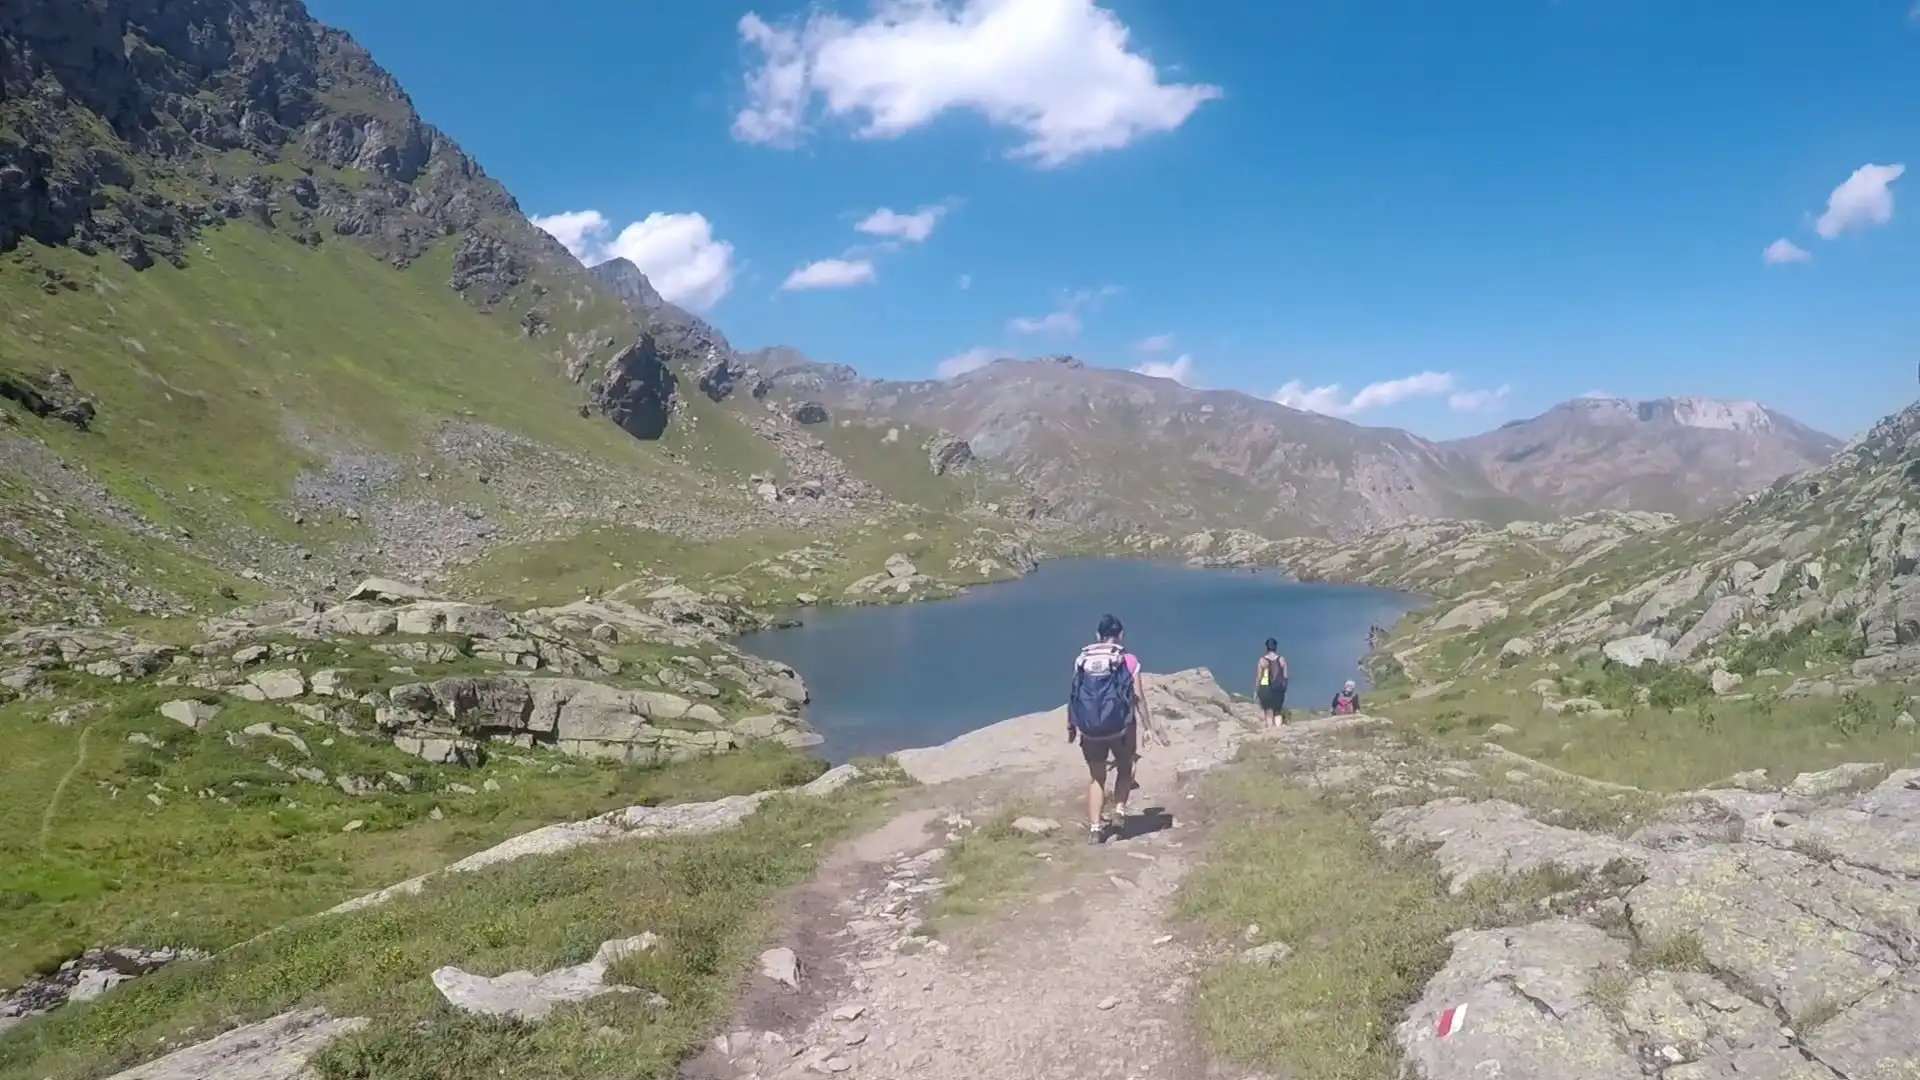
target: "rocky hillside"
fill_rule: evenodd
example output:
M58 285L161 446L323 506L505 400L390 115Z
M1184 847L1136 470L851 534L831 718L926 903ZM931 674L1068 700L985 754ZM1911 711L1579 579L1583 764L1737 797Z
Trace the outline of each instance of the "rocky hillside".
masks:
M878 424L906 421L939 427L967 440L977 455L1011 469L1067 519L1176 536L1195 529L1240 528L1272 536L1303 532L1342 535L1420 518L1470 518L1495 523L1608 508L1696 515L1798 470L1822 463L1838 442L1761 407L1688 398L1636 404L1582 400L1476 438L1436 444L1395 429L1364 427L1230 391L1193 390L1169 380L1090 366L1069 357L999 361L950 380L870 381L844 365L814 364L787 349L759 360L776 389L798 400L815 400Z
M766 388L710 325L664 302L630 263L587 269L523 216L514 200L450 139L420 118L403 90L347 35L313 22L297 0L93 0L0 9L0 308L0 622L176 616L274 595L340 588L371 573L456 586L470 577L520 593L496 568L588 543L614 566L675 543L768 535L739 545L741 564L796 545L799 530L830 548L843 528L966 537L1028 528L1020 488L979 465L958 476L924 442L841 446L763 399Z
M1840 448L1840 440L1813 430L1780 413L1753 402L1687 398L1638 401L1591 396L1564 403L1536 417L1507 424L1494 431L1445 445L1471 458L1497 487L1536 505L1567 513L1603 508L1649 510L1697 517L1778 479L1825 463Z
M1473 465L1410 433L1368 428L1231 392L1193 390L1168 380L1086 365L1068 356L1029 361L1003 360L947 381L894 382L866 380L841 365L792 364L770 372L775 387L798 398L811 398L880 426L904 421L948 431L968 441L974 454L1012 470L1062 516L1111 528L1180 533L1204 527L1243 527L1273 536L1299 532L1348 532L1420 516L1462 516L1506 520L1524 513L1525 506L1494 489Z
M1781 480L1710 517L1682 523L1656 514L1601 512L1548 525L1427 522L1385 528L1349 543L1309 540L1269 543L1235 533L1200 533L1182 549L1198 561L1280 563L1304 578L1367 581L1429 592L1444 602L1398 629L1385 668L1428 686L1470 677L1546 674L1534 691L1557 701L1579 680L1558 673L1568 670L1630 672L1666 688L1638 687L1645 696L1835 697L1887 687L1920 673L1920 634L1908 609L1920 594L1912 545L1920 527L1920 405L1889 416L1818 469Z

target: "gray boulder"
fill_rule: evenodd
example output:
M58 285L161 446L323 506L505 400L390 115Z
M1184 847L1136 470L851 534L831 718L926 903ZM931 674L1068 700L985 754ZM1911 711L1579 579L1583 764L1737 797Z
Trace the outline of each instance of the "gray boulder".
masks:
M222 710L221 706L204 703L196 700L176 700L162 705L159 709L161 715L182 724L191 729L197 730L216 717Z
M1454 607L1434 622L1431 628L1437 631L1458 630L1474 630L1505 617L1509 611L1504 604L1490 598L1481 598L1464 602Z
M1699 619L1673 643L1668 658L1675 662L1685 661L1700 649L1711 645L1740 621L1752 603L1751 598L1738 595L1722 597L1713 601Z
M937 476L960 470L970 463L974 456L971 446L967 441L942 430L927 440L923 447L927 454L930 470Z
M542 1020L558 1006L585 1001L609 993L640 993L636 988L608 982L609 968L625 957L651 951L659 946L658 937L650 933L635 937L605 941L590 961L537 975L527 971L511 971L495 977L476 976L450 965L431 972L432 983L450 1005L462 1011L485 1016L508 1017L525 1022ZM665 1008L668 1003L657 995L649 995L649 1003L656 1008Z
M1647 663L1662 664L1668 657L1671 647L1668 643L1655 635L1646 634L1609 641L1603 647L1602 651L1606 661L1629 668L1637 668Z
M375 603L400 604L430 599L432 595L421 587L389 579L375 577L363 580L346 596L348 601L363 601Z

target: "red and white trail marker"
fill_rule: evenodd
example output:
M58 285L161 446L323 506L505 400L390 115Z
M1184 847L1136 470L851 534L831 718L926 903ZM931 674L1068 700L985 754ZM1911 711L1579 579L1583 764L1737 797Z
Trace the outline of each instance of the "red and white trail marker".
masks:
M1436 1027L1436 1038L1445 1039L1458 1032L1464 1025L1468 1007L1465 1003L1445 1010L1439 1015Z

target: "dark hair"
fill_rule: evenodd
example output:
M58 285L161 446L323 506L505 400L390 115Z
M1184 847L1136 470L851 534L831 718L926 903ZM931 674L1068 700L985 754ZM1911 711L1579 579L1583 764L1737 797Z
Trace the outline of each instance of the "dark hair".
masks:
M1118 638L1124 630L1121 621L1111 614L1105 614L1100 620L1097 630L1097 636L1104 640Z
M1277 652L1277 640L1270 637L1265 640L1264 647L1267 652Z

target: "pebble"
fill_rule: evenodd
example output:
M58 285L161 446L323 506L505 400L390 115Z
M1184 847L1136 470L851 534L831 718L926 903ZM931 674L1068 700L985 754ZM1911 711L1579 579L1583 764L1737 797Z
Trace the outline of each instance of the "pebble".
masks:
M1108 997L1103 999L1097 1004L1096 1008L1101 1011L1110 1011L1117 1007L1120 1003L1118 997Z

